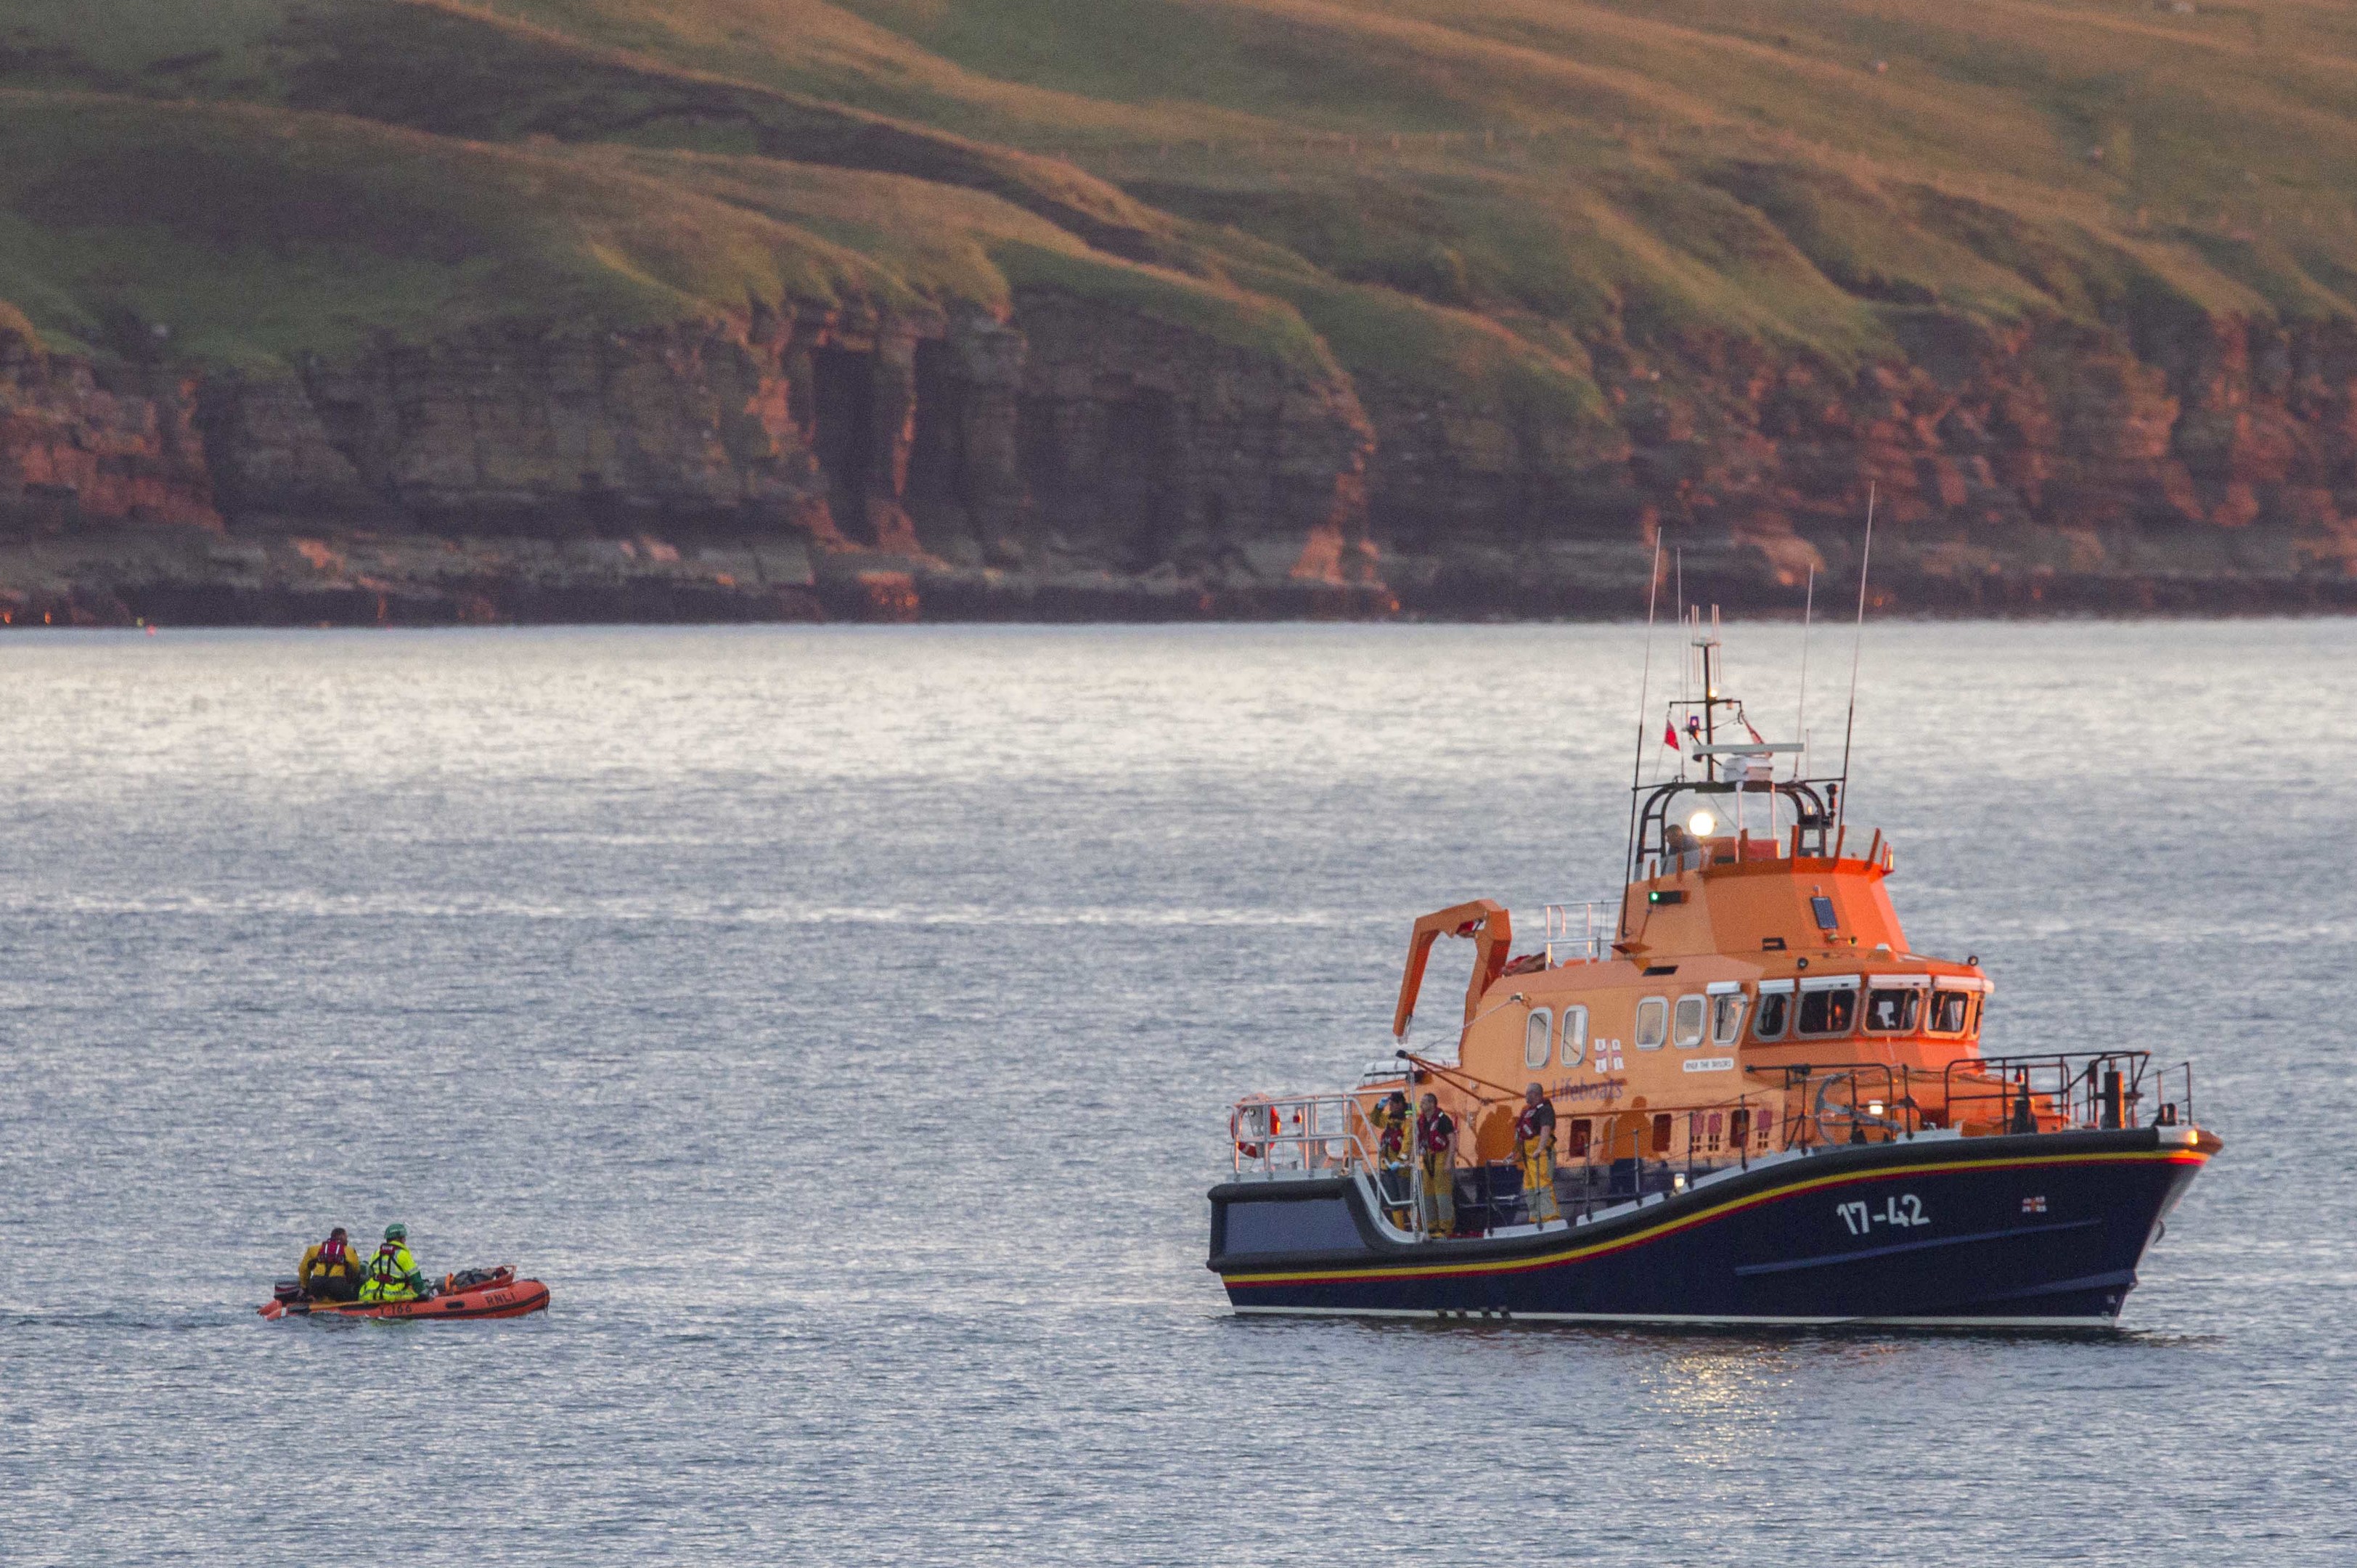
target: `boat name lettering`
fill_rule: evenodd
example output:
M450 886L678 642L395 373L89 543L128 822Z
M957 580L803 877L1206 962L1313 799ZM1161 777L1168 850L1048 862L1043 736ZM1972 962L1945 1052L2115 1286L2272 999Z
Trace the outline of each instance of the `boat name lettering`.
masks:
M1837 1205L1835 1211L1852 1236L1869 1234L1875 1226L1883 1225L1904 1229L1932 1223L1914 1194L1900 1194L1887 1197L1879 1212L1864 1201L1850 1201Z
M1683 1064L1684 1070L1689 1073L1733 1069L1736 1064L1733 1057L1714 1058L1689 1059Z

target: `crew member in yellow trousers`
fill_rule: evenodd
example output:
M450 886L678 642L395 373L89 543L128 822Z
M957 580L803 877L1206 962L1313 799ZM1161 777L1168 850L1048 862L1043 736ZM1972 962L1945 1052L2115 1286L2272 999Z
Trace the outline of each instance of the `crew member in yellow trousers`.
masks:
M1377 1163L1379 1191L1386 1201L1386 1214L1393 1223L1405 1229L1409 1221L1405 1204L1411 1190L1408 1147L1415 1117L1405 1094L1394 1090L1368 1112L1368 1120L1378 1134Z
M1438 1107L1436 1095L1428 1092L1422 1096L1415 1129L1415 1141L1420 1162L1423 1190L1422 1213L1427 1236L1443 1239L1454 1234L1456 1220L1454 1197L1456 1127L1452 1117Z
M1555 1114L1540 1084L1534 1082L1526 1086L1524 1105L1515 1122L1514 1158L1521 1170L1527 1219L1534 1224L1544 1224L1560 1219L1554 1186Z

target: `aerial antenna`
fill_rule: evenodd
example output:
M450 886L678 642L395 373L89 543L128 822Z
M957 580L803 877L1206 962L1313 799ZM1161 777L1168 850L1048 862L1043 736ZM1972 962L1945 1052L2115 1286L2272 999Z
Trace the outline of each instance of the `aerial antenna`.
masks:
M1796 714L1796 732L1805 748L1807 741L1805 716L1810 629L1813 617L1814 564L1813 560L1809 565L1804 598L1803 637L1801 650L1799 701ZM1810 759L1804 755L1802 772L1806 775Z
M1683 598L1683 551L1682 546L1673 552L1674 564L1675 618L1679 620L1681 639L1685 636L1686 612ZM1680 697L1682 703L1691 698L1692 659L1690 650L1682 651ZM1684 775L1684 753L1680 749L1680 775Z
M1624 857L1624 873L1633 863L1639 795L1642 786L1642 769L1647 736L1651 647L1658 601L1659 566L1662 550L1658 531L1649 579L1647 630L1641 682L1640 713L1635 757L1632 762L1631 800L1630 817L1629 845ZM1620 935L1626 937L1626 901L1623 897Z
M1863 614L1866 607L1868 572L1870 565L1871 537L1877 494L1875 483L1870 480L1868 503L1861 557L1860 575L1847 717L1846 719L1840 801L1836 811L1836 824L1845 823L1848 800L1848 779L1860 653L1862 650Z

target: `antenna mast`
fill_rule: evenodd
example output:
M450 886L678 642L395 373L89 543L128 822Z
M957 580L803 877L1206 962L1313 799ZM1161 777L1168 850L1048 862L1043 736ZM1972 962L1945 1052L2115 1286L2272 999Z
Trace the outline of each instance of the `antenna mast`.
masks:
M1860 575L1847 715L1846 719L1843 762L1840 778L1841 796L1835 813L1836 824L1846 823L1851 746L1860 654L1862 650L1863 617L1867 600L1867 578L1870 566L1871 538L1877 492L1875 482L1869 480L1869 498L1861 557Z
M1796 734L1805 746L1807 736L1805 719L1809 641L1813 614L1814 565L1813 562L1809 567L1804 597L1803 636L1801 652L1799 696L1796 714ZM1805 773L1807 764L1804 757L1803 768Z
M1658 531L1649 580L1647 630L1641 683L1640 713L1635 756L1632 764L1631 796L1628 844L1624 856L1624 874L1633 863L1639 794L1642 787L1642 759L1645 747L1650 682L1650 651L1658 600L1659 567L1662 550ZM1620 935L1626 937L1626 900L1623 897Z

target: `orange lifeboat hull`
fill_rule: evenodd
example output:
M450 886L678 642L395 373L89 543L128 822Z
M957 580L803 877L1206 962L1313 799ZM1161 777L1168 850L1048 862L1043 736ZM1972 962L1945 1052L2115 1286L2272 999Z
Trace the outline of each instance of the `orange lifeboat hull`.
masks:
M287 1316L319 1316L454 1321L521 1317L547 1308L552 1292L544 1283L534 1280L510 1279L422 1299L396 1302L272 1301L256 1309L265 1319L274 1320Z

